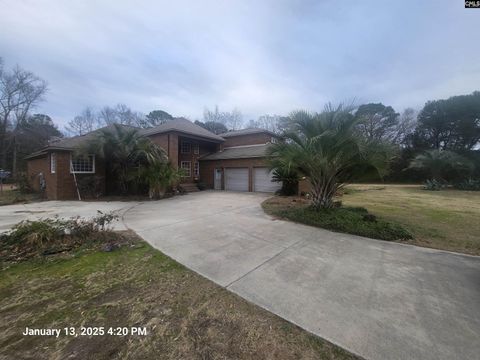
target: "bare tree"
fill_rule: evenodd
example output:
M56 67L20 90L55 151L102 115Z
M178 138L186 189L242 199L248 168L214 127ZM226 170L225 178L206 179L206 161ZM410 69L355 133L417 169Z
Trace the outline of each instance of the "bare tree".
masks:
M406 108L399 117L399 121L396 130L396 134L393 140L395 144L405 145L407 140L410 135L414 133L417 123L417 115L415 110L411 108Z
M243 116L241 112L236 108L235 108L230 112L228 112L224 113L224 117L225 116L227 120L226 121L227 127L228 127L232 130L238 130L242 128L243 126Z
M94 111L91 107L86 107L81 113L80 115L74 117L74 119L68 122L68 124L65 129L69 134L74 135L83 135L96 129L97 127L97 117Z
M5 71L3 67L3 62L0 62L0 159L2 167L7 167L7 153L9 146L13 146L13 160L12 169L14 174L16 171L16 153L15 132L18 127L19 123L25 120L30 110L36 107L40 102L44 100L44 96L47 91L47 83L32 73L24 70L17 65L10 71ZM12 130L12 139L7 142L7 132L10 126Z
M210 122L219 123L226 125L219 110L218 105L215 105L215 109L212 111L207 108L204 109L203 120L204 123Z
M250 120L248 126L252 128L258 128L265 129L274 133L280 134L285 130L287 118L279 115L272 115L266 114L261 116L256 120Z
M243 117L241 112L236 107L230 112L220 112L217 104L214 110L212 111L205 107L203 119L204 123L210 122L219 123L224 125L230 130L237 130L243 127Z
M109 125L114 123L133 126L141 126L144 122L144 116L142 113L131 110L127 105L123 104L118 104L114 107L106 106L99 111L98 118L100 125Z

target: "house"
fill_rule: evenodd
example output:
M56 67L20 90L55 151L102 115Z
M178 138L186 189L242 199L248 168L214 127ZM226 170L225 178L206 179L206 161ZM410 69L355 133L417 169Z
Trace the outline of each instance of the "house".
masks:
M217 135L183 118L177 118L161 125L148 129L139 129L139 131L165 150L171 162L184 170L185 175L181 183L187 189L196 189L196 183L203 182L209 189L252 192L273 192L281 187L280 183L271 181L271 174L266 165L266 151L270 143L277 141L277 135L264 129L246 129ZM74 151L96 136L97 130L84 135L60 140L27 157L27 175L32 187L37 190L44 186L47 199L77 199L77 183L86 177L94 176L101 181L102 193L108 192L109 179L106 173L106 167L102 159L97 159L94 154L78 156Z

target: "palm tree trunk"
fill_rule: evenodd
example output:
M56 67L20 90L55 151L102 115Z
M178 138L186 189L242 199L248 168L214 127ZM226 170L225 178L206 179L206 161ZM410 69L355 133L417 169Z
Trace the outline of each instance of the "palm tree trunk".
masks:
M333 197L335 194L335 190L332 186L325 182L315 182L312 186L312 196L313 208L317 210L324 209L333 208Z

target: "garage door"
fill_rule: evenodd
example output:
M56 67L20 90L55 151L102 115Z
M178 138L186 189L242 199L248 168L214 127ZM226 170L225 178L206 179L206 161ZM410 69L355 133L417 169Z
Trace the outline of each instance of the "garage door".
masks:
M245 191L245 192L249 190L248 183L249 177L249 173L248 168L225 168L225 189L232 191Z
M275 192L281 188L281 182L272 182L272 172L270 172L268 168L254 168L254 192Z

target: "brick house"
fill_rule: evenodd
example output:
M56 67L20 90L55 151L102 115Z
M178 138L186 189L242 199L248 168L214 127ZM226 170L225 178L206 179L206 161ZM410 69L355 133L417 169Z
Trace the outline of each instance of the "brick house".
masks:
M265 156L268 145L278 139L275 134L263 129L246 129L217 135L183 118L178 118L149 129L139 129L139 131L165 150L171 162L186 172L181 184L187 189L195 190L197 181L204 183L207 188L219 190L273 192L280 188L281 184L271 181L271 174L266 166ZM27 175L32 187L36 190L40 190L40 178L44 179L47 199L77 199L77 188L75 183L84 177L93 175L100 179L103 194L108 188L109 180L102 160L96 158L94 154L79 156L74 154L74 150L80 147L96 136L98 130L84 135L60 140L27 157Z

